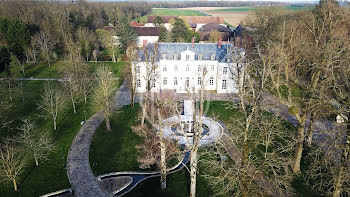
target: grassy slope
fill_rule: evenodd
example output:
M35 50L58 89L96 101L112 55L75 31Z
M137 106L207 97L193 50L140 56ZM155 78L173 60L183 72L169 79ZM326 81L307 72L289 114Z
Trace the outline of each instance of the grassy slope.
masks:
M25 169L24 172L18 182L19 192L14 192L12 184L4 183L0 184L0 190L1 196L38 196L43 194L70 187L66 173L65 164L66 166L66 157L71 143L80 126L80 122L91 115L93 113L89 109L89 105L79 104L77 106L77 114L73 115L70 103L67 103L67 107L58 118L58 129L53 132L51 120L45 120L39 116L40 112L37 108L37 103L40 99L40 95L46 82L42 81L23 81L24 102L22 102L21 96L17 95L13 103L13 107L8 116L9 120L14 120L10 128L2 129L0 131L0 139L16 135L18 131L16 128L21 124L20 118L29 117L35 122L38 129L45 131L52 132L56 146L56 150L50 154L49 160L41 162L40 166L36 167L33 160ZM50 77L57 78L59 68L64 66L65 62L54 63L51 67L49 67L43 63L35 66L33 65L27 67L27 76L32 76L37 78ZM116 67L114 63L108 63L109 66L112 66L114 71L120 76L120 70L124 67L124 63L118 63ZM98 64L93 63L88 63L93 71ZM83 111L86 110L86 115ZM50 82L54 83L58 82Z

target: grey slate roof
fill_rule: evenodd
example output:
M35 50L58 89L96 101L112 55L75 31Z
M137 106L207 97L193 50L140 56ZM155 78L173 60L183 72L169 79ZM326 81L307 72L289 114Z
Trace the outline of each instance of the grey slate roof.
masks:
M180 53L188 49L196 54L195 56L195 60L198 60L198 55L202 53L202 60L210 60L212 54L215 54L215 60L217 60L220 62L226 62L226 60L230 55L232 50L239 51L243 51L243 49L234 47L234 46L228 43L229 44L222 44L220 49L219 47L218 49L218 44L216 43L195 43L193 48L191 43L158 43L159 47L158 48L158 59L162 57L163 54L168 54L167 60L173 60L174 56L174 54L178 54L180 57ZM139 54L141 58L141 61L145 61L144 60L143 50L147 49L150 50L153 48L154 44L148 43L146 48L144 49L139 50Z

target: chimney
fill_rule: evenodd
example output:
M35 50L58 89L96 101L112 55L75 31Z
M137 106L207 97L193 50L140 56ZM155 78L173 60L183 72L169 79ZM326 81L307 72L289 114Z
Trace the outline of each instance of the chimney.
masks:
M219 37L218 44L218 48L221 48L222 43L222 39L220 38Z
M147 40L143 40L143 49L146 45L147 43Z
M194 45L195 37L192 37L192 47L194 47Z

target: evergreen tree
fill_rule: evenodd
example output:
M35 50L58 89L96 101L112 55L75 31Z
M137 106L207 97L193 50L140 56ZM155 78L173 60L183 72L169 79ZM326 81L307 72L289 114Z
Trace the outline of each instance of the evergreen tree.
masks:
M127 48L128 44L136 40L138 36L132 27L130 26L128 18L124 17L122 17L118 22L117 28L118 27L117 35L119 39L119 48L121 53L125 53L125 52Z
M24 58L24 48L29 44L30 38L30 33L27 28L25 24L20 21L16 19L13 20L8 23L7 28L7 29L5 38L8 46L11 52L15 54L19 60L23 60Z
M166 42L168 32L166 28L164 26L160 26L159 34L159 38L158 41L162 42Z
M10 53L8 49L6 47L0 46L0 72L4 71L5 69L9 73L8 67L10 62Z
M183 20L181 19L175 18L175 20L173 24L172 31L172 38L174 42L178 42L185 41L187 39L188 35L188 29Z
M154 22L155 26L160 26L164 24L164 23L163 19L159 16L156 16Z

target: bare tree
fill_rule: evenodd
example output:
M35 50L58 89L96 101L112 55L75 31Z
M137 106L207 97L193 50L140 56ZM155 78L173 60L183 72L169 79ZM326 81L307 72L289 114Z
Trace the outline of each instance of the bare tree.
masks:
M146 92L142 98L143 99L139 102L146 107L142 107L142 113L141 124L144 124L146 115L146 108L148 104L149 106L149 100L151 93L152 87L153 89L156 85L156 79L158 74L157 72L159 57L159 52L158 50L159 46L157 42L156 44L152 45L150 44L146 45L143 49L143 54L144 62L141 66L145 68L145 75L143 75L146 85ZM141 69L137 64L135 69L137 71Z
M46 33L41 31L41 32L36 33L33 38L37 46L39 47L40 51L45 59L49 65L50 67L51 63L51 57L55 47L56 43L56 41L49 36L50 35Z
M2 180L5 181L9 181L13 182L14 190L17 191L17 183L16 181L22 172L26 162L22 153L16 146L13 141L7 140L1 144L0 149L0 175Z
M128 62L127 67L125 71L125 76L128 76L125 78L127 81L127 83L131 92L131 102L134 107L136 93L137 83L137 76L140 69L140 68L137 67L137 63L139 59L138 51L137 50L137 46L134 44L130 44L126 52L126 54L128 58Z
M115 38L113 36L116 34L112 32L107 30L101 29L97 29L96 32L97 35L104 48L105 48L112 59L113 62L116 62L116 55L115 57L116 50L118 46L118 45Z
M87 71L87 67L83 64L78 62L70 62L69 64L65 66L62 70L62 77L67 80L64 81L64 86L71 101L73 109L74 114L76 114L76 103L78 103L82 95L85 85L81 80L85 80L83 81L86 82L83 75L85 75ZM85 91L84 96L86 93Z
M135 127L133 127L133 131L144 139L144 143L142 145L138 145L137 148L140 152L138 160L141 167L149 168L153 164L157 164L160 170L161 178L161 189L166 189L166 179L167 173L169 166L169 162L177 156L179 156L179 153L176 142L172 140L164 138L164 128L166 125L171 126L177 122L164 122L164 119L176 114L175 113L175 109L177 108L177 103L173 101L174 95L172 94L168 94L167 92L163 92L157 96L147 99L150 101L147 106L142 106L142 108L146 109L146 117L149 124L141 124ZM142 111L141 116L144 115Z
M77 33L78 40L81 46L82 52L86 56L86 60L87 62L89 61L89 57L92 51L94 46L97 41L97 39L96 35L92 31L85 27L86 28L79 28L76 33Z
M53 123L53 127L55 131L57 128L56 122L57 120L58 114L62 109L64 106L64 101L65 101L63 93L56 87L51 87L53 86L48 83L44 86L44 91L41 97L41 100L38 105L39 109L42 109L44 113L52 117Z
M23 119L23 124L18 128L21 132L17 140L23 147L25 152L29 154L34 160L37 167L39 165L39 161L42 160L48 159L48 154L54 149L54 145L51 138L50 139L50 134L47 132L41 132L37 129L32 121L28 119Z
M94 92L92 96L93 105L95 109L99 111L102 110L104 115L106 119L106 126L107 132L111 132L110 119L113 113L113 106L116 103L112 103L112 98L115 92L117 86L116 85L117 80L110 68L104 65L101 65L97 67L96 72L96 83L93 89Z

